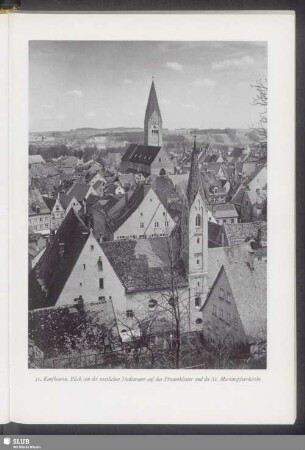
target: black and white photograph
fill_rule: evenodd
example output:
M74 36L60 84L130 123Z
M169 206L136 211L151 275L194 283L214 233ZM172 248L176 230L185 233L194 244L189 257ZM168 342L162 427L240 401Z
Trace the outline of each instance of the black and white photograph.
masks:
M28 367L34 369L267 369L267 182L268 78L267 67L268 47L266 41L59 41L33 40L29 42L28 217Z

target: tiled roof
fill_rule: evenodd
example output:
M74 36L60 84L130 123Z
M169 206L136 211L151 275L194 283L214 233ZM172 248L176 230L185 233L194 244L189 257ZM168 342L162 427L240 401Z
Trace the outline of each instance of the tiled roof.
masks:
M68 194L64 194L60 193L59 196L59 200L63 208L66 210L67 208L70 204L73 198L73 196Z
M169 289L171 286L172 278L170 268L170 254L168 238L153 238L155 239L129 240L106 242L102 243L101 245L106 255L125 288L127 292L145 291L159 289ZM183 286L186 285L183 268L182 266L177 266L175 272L175 285Z
M31 303L30 308L49 306L54 306L56 303L67 280L70 275L89 236L89 231L72 207L56 234L53 237L53 242L49 244L39 262L38 271L38 275L35 269L31 270L29 286ZM48 295L44 301L37 283L38 278L48 291ZM63 249L63 254L61 257L61 249Z
M171 216L174 217L181 211L182 207L182 203L181 198L177 192L171 179L169 176L165 175L166 176L158 176L154 179L152 183L152 187L155 192L162 203Z
M53 209L56 202L56 198L49 197L43 196L43 199L46 204L51 212L52 212Z
M243 153L244 148L236 147L232 150L232 151L229 156L230 158L235 157L239 158L240 157L244 154Z
M30 189L29 191L28 202L29 208L28 212L31 217L31 215L42 214L46 214L50 213L49 209L38 189ZM38 212L36 208L39 208L39 212Z
M262 234L260 239L264 242L267 242L267 222L261 221L263 222L238 223L232 224L223 224L223 228L225 235L226 241L229 246L240 244L244 242L246 238L256 238L260 228Z
M110 225L113 231L117 230L133 213L139 206L143 200L148 191L150 187L142 184L138 184L136 188L130 197L127 197L127 203L125 195L108 213L108 215L111 220Z
M228 279L239 314L247 336L250 343L266 339L267 333L267 267L265 261L255 261L253 270L249 266L245 261L235 261L231 264L225 264L221 266L218 272L205 303L202 308L203 309L209 298L209 296L217 282L222 272L225 272Z
M222 230L222 225L209 221L208 224L208 237L209 247L221 246L221 239L220 235Z
M101 180L99 180L95 182L93 186L95 190L96 189L101 185L104 185L104 182Z
M91 186L86 184L78 183L77 183L69 190L68 194L73 196L80 202L82 202L85 198Z
M136 144L130 144L122 157L122 161L129 161L135 163L139 163L146 164L150 165L155 159L161 148L160 146L152 146Z
M219 218L237 218L238 216L238 214L234 204L224 203L226 204L216 204L212 207L214 207L214 211L213 214L216 219Z
M29 164L45 163L45 161L41 155L39 154L35 155L29 155Z
M253 270L251 270L248 264L249 252L249 243L243 243L243 244L230 247L217 247L208 249L209 272L208 277L208 285L212 286L222 266L225 268L240 315L249 338L255 340L259 338L261 334L266 334L267 282L267 268L266 261L255 260Z
M216 163L217 159L218 159L219 155L215 154L208 154L204 159L204 163Z
M225 268L234 297L239 314L247 335L250 342L261 340L265 340L267 335L267 265L265 261L259 261L255 260L254 267L252 271L246 263L235 264Z
M30 175L35 178L48 177L56 176L60 174L56 166L52 163L46 163L44 164L33 164L29 170Z

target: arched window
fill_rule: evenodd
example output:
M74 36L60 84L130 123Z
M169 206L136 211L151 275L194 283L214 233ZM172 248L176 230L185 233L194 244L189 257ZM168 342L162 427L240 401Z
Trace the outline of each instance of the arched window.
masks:
M200 214L198 214L196 215L195 224L197 227L201 226L201 218Z

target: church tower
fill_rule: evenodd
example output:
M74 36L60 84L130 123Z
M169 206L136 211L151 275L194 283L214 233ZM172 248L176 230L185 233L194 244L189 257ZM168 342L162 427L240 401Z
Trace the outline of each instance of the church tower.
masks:
M154 80L152 80L148 101L145 114L144 125L144 144L151 146L162 146L162 119L157 97Z
M190 288L193 307L193 312L197 312L197 316L201 317L199 313L200 308L205 300L208 289L208 211L207 202L204 190L203 180L199 170L198 161L198 152L196 144L196 136L194 136L194 143L192 155L191 166L188 182L186 195L184 199L181 221L181 257L184 262L184 264Z

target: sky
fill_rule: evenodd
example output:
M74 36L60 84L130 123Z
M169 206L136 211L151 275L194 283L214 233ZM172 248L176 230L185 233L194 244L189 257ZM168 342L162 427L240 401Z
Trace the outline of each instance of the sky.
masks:
M186 42L136 41L132 42L104 41L31 41L29 51L29 85L30 131L68 130L83 127L107 128L114 127L142 127L152 76L154 76L155 84L163 121L163 128L246 128L256 125L260 107L250 105L256 90L250 85L259 79L267 79L267 44L263 42L207 42Z

